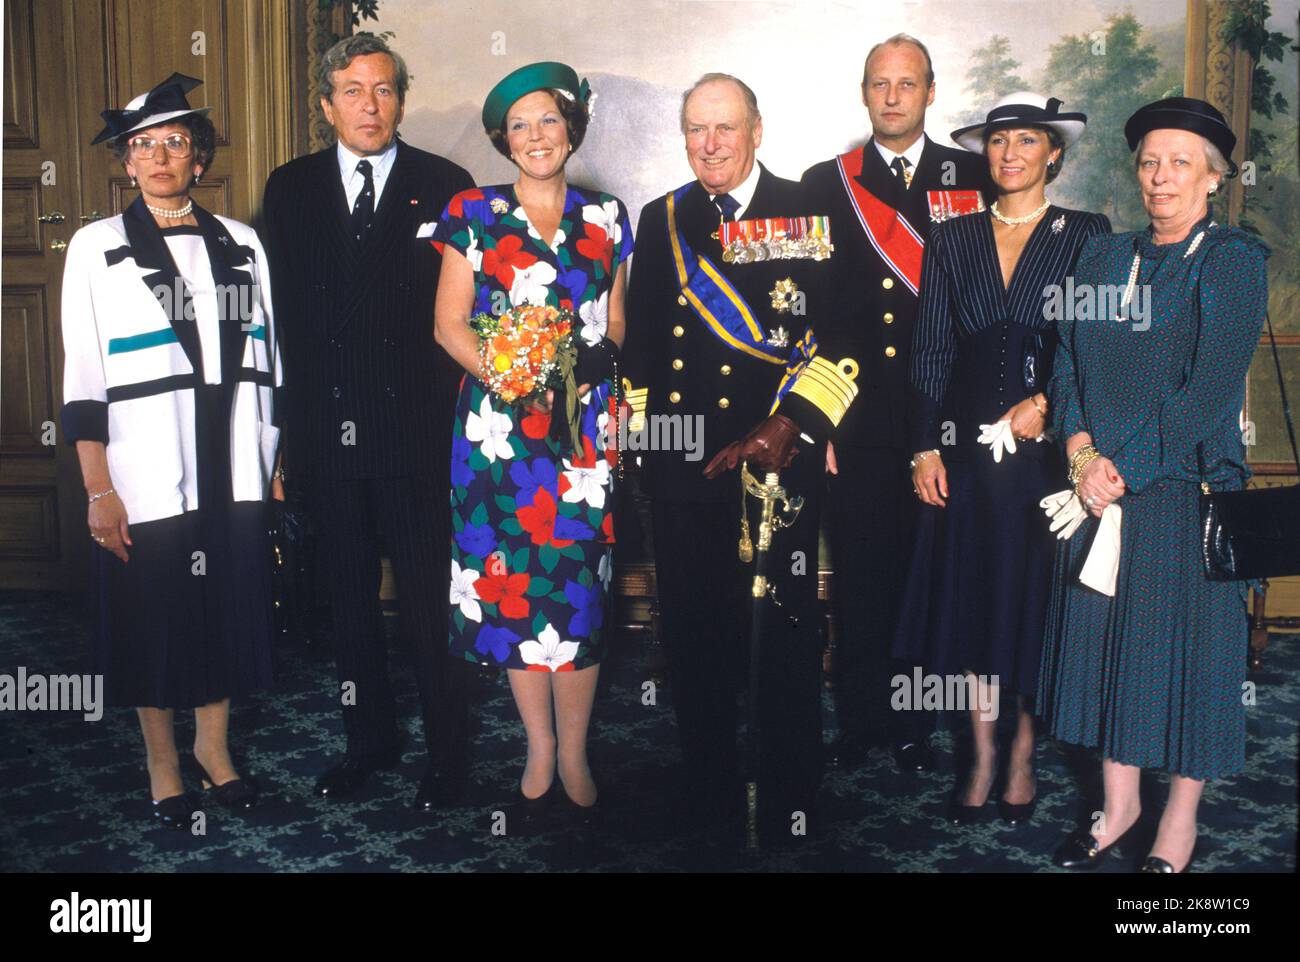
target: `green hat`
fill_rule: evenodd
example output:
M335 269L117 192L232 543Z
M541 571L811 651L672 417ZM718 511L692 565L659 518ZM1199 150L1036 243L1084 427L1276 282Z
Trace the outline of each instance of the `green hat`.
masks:
M587 107L591 98L590 87L585 79L580 82L576 71L567 65L556 62L539 62L524 66L512 72L496 84L486 98L482 112L482 119L485 130L499 129L504 122L509 107L523 96L541 89L558 89L574 100L579 100Z

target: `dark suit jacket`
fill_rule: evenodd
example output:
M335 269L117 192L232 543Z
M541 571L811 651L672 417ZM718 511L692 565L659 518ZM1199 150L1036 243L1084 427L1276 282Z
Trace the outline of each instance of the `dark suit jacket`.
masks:
M823 351L833 344L832 359L848 355L859 361L859 393L833 437L837 445L906 447L906 403L912 336L918 298L899 282L885 290L881 281L895 276L867 240L841 179L835 159L809 167L802 179L810 213L830 215L834 253L829 262L834 295L828 316L819 317L817 335ZM904 187L885 163L872 139L864 146L861 182L874 196L900 211L924 239L930 226L928 190L988 190L987 164L983 156L935 144L928 136L910 188ZM952 182L945 183L946 163L951 162Z
M365 244L358 248L349 231L349 215L334 146L276 168L267 183L264 200L265 244L268 252L275 317L283 338L287 418L285 448L289 473L324 481L448 472L451 422L459 369L433 338L433 309L441 259L427 238L416 238L420 225L437 221L451 196L474 185L470 175L455 163L400 142ZM353 444L343 443L349 421Z
M735 471L709 482L701 471L722 447L742 437L767 416L786 368L731 348L710 331L680 295L668 234L666 197L659 197L642 209L627 298L627 332L620 372L637 388L648 387L647 421L655 415L702 416L703 457L689 462L682 450L642 452L643 488L651 497L680 502L739 502ZM791 259L737 264L722 261L720 242L712 236L719 228L720 214L704 189L696 182L677 209L679 227L695 251L709 257L744 298L764 331L785 327L792 345L816 319L816 273L830 262ZM809 215L799 183L774 176L762 166L751 204L741 213L741 219ZM790 277L807 296L807 315L798 317L771 307L771 293L777 281Z

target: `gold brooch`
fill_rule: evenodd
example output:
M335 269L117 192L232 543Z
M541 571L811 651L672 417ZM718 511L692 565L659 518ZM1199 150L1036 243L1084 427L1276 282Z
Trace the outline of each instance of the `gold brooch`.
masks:
M490 203L490 209L497 214L504 214L510 210L508 201L501 197L494 197Z
M772 308L779 313L789 312L798 293L798 289L792 278L788 278L777 281L774 289L770 292Z

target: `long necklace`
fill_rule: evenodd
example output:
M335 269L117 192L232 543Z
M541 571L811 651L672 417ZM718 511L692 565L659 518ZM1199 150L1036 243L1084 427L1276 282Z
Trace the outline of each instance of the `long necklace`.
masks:
M1042 205L1030 213L1026 215L1018 217L1009 217L1001 213L998 208L997 201L992 204L990 210L994 218L1004 225L1013 226L1021 225L1029 222L1037 218L1050 206L1050 202L1045 200Z
M193 206L192 198L183 207L176 209L161 208L147 203L145 205L147 209L154 215L168 219L179 219L188 216L192 212Z
M1135 252L1128 279L1119 309L1114 319L1121 322L1126 319L1126 310L1132 299L1141 268L1141 255L1140 250ZM1183 260L1192 256L1199 246L1207 230L1216 226L1215 222L1211 221L1205 230L1199 231L1183 255Z

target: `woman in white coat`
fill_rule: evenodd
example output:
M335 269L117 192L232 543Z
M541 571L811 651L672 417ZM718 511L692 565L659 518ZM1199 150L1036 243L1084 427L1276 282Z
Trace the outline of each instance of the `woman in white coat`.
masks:
M173 734L174 709L194 708L196 720L194 755L204 787L218 804L238 810L254 806L257 786L236 772L226 745L230 699L270 685L271 569L264 513L278 442L274 397L282 381L263 250L253 229L195 206L188 193L212 161L216 133L203 108L190 109L185 94L201 82L176 74L122 109L103 112L107 126L92 143L107 141L142 194L122 214L87 225L69 243L63 284L62 321L65 354L63 435L76 446L87 495L89 536L96 542L97 631L93 647L95 671L104 675L108 703L136 707L145 741L154 817L172 828L188 828L196 803L186 790Z

